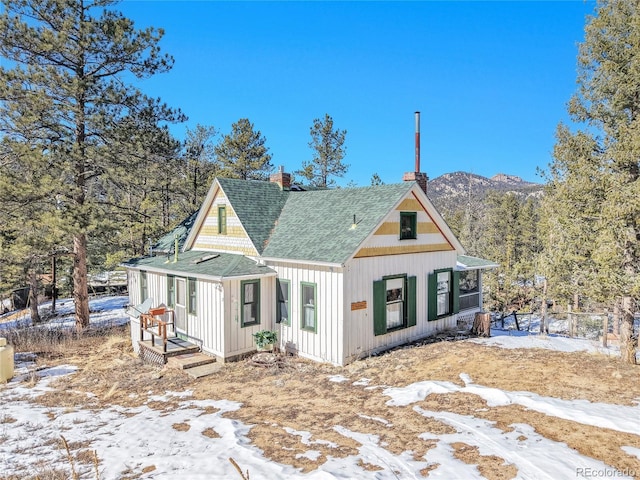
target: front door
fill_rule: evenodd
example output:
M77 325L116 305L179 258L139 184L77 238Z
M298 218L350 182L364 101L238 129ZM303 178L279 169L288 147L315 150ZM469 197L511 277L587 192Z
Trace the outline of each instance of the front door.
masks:
M175 329L177 334L187 334L186 309L186 302L187 298L186 291L186 280L183 278L175 278L176 286L175 316Z

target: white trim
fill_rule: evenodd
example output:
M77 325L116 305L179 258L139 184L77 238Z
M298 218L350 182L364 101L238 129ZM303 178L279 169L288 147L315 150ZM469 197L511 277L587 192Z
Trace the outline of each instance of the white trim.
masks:
M313 266L331 267L344 268L346 263L337 263L331 262L315 261L296 259L289 258L267 257L256 257L260 260L267 262L287 263L294 264L308 265Z
M415 185L393 205L377 225L373 228L369 234L357 247L350 255L345 262L345 264L353 260L362 247L370 241L382 224L389 213L396 210L399 205L412 194L425 209L425 213L430 216L433 221L440 230L441 234L448 243L450 243L454 250L459 255L465 255L465 250L451 230L419 185L416 182ZM417 198L418 194L421 198Z
M237 215L236 209L220 184L217 178L215 178L208 192L206 197L201 206L195 221L184 243L182 250L183 252L191 250L194 244L198 234L207 217L209 211L214 202L219 190L223 193L228 203L224 206L230 206L236 216L241 227L244 232L249 243L256 252L259 252L252 239L248 234L241 219ZM226 250L210 250L213 251L219 251L231 253L239 253ZM228 223L229 213L227 210L226 215L228 229Z
M267 272L263 274L250 274L235 276L218 276L194 273L177 270L171 270L154 267L138 266L132 266L127 264L123 264L124 267L131 270L144 271L154 273L159 273L176 276L176 277L193 278L207 280L211 280L215 282L221 283L226 280L233 279L238 279L265 278L277 276L277 272Z

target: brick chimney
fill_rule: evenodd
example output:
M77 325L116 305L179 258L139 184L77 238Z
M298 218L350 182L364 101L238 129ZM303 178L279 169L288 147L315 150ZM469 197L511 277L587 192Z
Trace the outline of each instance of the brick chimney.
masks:
M415 112L415 172L408 172L403 175L403 181L413 181L417 182L421 189L427 194L427 187L428 177L426 173L420 172L420 112Z
M284 167L280 166L278 172L270 175L270 182L276 183L280 186L281 190L290 190L291 184L291 175L284 172Z
M406 172L403 176L403 181L407 181L409 182L413 181L417 182L420 187L426 194L427 192L427 187L428 177L426 173L420 172Z

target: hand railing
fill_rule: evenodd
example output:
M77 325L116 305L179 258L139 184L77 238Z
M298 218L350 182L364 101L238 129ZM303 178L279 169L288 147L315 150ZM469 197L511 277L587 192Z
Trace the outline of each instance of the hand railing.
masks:
M151 334L151 344L155 347L155 339L156 335L161 336L163 348L163 353L167 353L167 346L168 342L167 333L167 328L169 325L173 326L175 321L175 314L174 310L161 307L160 308L152 309L147 313L140 316L140 340L144 341L144 332ZM160 318L161 314L163 316L166 314L170 314L171 318L171 322L168 322Z

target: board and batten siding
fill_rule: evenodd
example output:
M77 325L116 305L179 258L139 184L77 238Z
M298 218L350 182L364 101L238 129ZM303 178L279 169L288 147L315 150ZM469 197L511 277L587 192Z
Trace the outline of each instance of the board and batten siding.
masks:
M343 273L342 268L269 261L268 265L278 272L278 279L290 281L289 314L289 325L274 323L273 327L278 333L280 347L284 350L295 352L302 357L318 361L325 361L338 365L342 364L344 327L343 318ZM301 292L302 282L316 285L316 328L315 332L302 329ZM272 316L275 320L276 306L274 302ZM275 282L273 299L275 303Z
M222 190L218 188L204 221L199 230L195 239L193 248L197 250L222 250L252 256L256 256L257 252L245 230L227 198ZM218 213L221 206L225 206L226 216L226 234L218 234Z
M146 271L148 291L148 298L153 299L153 306L167 303L167 298L166 275L155 272ZM145 272L145 270L127 270L128 279L129 299L131 305L135 306L143 303L146 299L141 297L141 272ZM139 354L140 328L140 321L130 316L130 335L134 352Z
M148 298L154 299L154 306L164 303L166 304L166 275L153 272L146 271L148 291ZM143 270L128 270L129 301L134 306L143 303L146 299L141 297L141 272L146 272Z
M275 307L275 276L259 277L260 285L260 324L242 327L242 295L241 291L242 281L238 279L224 280L224 291L229 293L224 297L224 309L230 314L225 316L224 327L224 357L229 358L256 350L256 346L252 334L261 330L270 330L274 329Z
M457 315L453 315L433 321L428 321L428 275L438 269L455 268L457 256L456 251L433 252L428 255L389 255L385 256L353 259L345 266L344 280L346 285L344 310L345 326L343 365L364 356L431 335L441 330L454 327L456 323ZM401 275L416 276L416 326L398 330L382 335L374 336L374 311L373 282L381 279L386 276ZM352 309L352 305L361 307L366 301L366 308Z
M188 314L187 327L187 335L189 340L199 345L203 351L218 356L223 356L224 352L223 336L224 314L224 293L222 283L203 279L196 279L196 292L197 298L196 315Z

